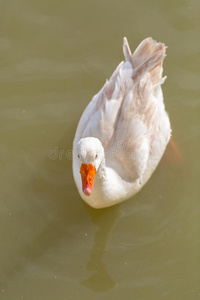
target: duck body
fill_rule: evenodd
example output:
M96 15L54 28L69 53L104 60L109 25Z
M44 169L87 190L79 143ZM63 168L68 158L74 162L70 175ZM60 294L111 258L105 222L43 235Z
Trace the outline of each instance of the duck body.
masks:
M170 139L171 131L169 117L165 110L161 86L165 78L162 78L162 67L166 46L162 43L158 43L151 38L144 39L132 55L126 38L124 38L123 50L125 58L125 62L120 63L110 78L99 92L93 98L86 108L82 115L77 128L73 144L73 171L74 179L81 197L86 203L95 208L101 208L110 206L123 201L129 198L138 192L148 180L157 166Z

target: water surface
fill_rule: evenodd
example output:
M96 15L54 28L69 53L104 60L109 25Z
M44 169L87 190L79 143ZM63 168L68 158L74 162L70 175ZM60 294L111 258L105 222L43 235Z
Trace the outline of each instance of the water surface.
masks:
M0 82L1 87L0 110L0 123L1 139L0 146L1 162L0 185L1 192L0 219L0 289L1 299L12 300L20 299L37 300L97 299L180 300L200 300L199 280L200 276L199 245L200 226L199 221L199 181L200 123L199 118L200 108L199 71L200 59L199 18L200 2L192 0L161 1L155 0L93 1L89 0L81 1L39 1L11 0L1 2L0 19L0 51L1 55ZM73 180L71 166L71 149L76 126L83 110L92 97L102 86L122 59L122 37L127 35L132 51L141 40L149 36L168 45L167 54L164 65L164 75L169 76L163 87L166 106L171 120L174 138L182 154L182 164L164 158L149 182L135 197L117 206L101 210L93 210L83 203L78 194Z

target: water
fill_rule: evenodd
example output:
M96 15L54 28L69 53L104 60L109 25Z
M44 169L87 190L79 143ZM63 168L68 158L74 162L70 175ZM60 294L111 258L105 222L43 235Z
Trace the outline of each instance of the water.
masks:
M200 3L196 1L153 1L113 1L50 1L15 1L1 1L0 20L0 51L1 55L0 82L1 86L0 119L1 140L0 145L1 163L0 186L1 193L0 218L0 298L8 300L24 299L33 300L99 299L178 300L200 300L199 221L199 153L200 149L199 136L200 122L199 57L199 15ZM164 158L149 182L133 199L111 208L100 210L91 209L83 203L79 196L72 178L71 161L71 147L77 123L83 110L92 97L101 87L117 65L122 59L122 37L127 35L132 51L141 40L149 36L168 45L167 56L164 65L164 74L169 76L163 88L166 106L170 116L174 138L181 152L183 159L182 163L170 162Z

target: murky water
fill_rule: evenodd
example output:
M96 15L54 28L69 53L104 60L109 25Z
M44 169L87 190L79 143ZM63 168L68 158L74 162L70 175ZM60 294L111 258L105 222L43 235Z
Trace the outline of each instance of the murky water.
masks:
M199 239L200 229L199 218L200 208L199 204L200 192L199 183L200 123L199 119L200 107L199 73L200 57L199 20L200 2L194 0L156 1L152 0L96 1L87 0L81 1L39 1L12 1L1 1L0 18L0 83L1 87L0 110L0 152L1 162L0 185L1 192L0 217L0 298L8 300L26 299L30 300L113 299L153 300L157 299L174 300L200 300L200 248ZM133 51L141 40L148 36L166 43L169 47L164 65L164 73L168 78L164 86L165 103L171 119L174 138L182 154L183 162L179 164L164 159L146 186L132 199L112 208L100 210L91 209L83 203L78 194L72 176L70 151L77 123L83 110L92 97L101 87L117 65L122 59L122 36L127 36Z

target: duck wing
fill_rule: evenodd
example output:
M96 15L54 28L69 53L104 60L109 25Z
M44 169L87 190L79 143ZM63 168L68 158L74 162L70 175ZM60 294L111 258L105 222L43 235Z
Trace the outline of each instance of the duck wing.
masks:
M82 122L82 130L81 137L91 136L96 137L101 141L106 153L106 159L112 165L121 169L128 179L134 180L141 176L145 169L151 148L158 126L158 113L159 107L158 102L163 102L162 93L160 87L164 80L162 78L162 65L166 48L164 44L158 43L151 38L144 39L132 55L126 38L124 38L123 50L125 58L125 62L120 63L109 80L105 84L101 91L94 97L84 113L84 126Z

